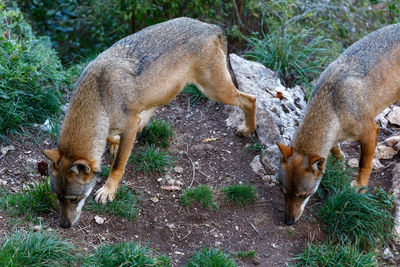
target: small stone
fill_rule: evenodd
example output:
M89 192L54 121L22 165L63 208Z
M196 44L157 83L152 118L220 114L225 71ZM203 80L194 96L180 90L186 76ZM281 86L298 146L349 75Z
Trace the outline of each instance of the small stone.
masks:
M150 198L151 201L155 203L156 203L160 200L156 197L152 197L154 198Z
M359 167L359 160L355 158L350 158L352 159L349 159L348 163L351 168L355 168Z
M7 146L0 149L1 155L0 154L0 159L4 157L9 151L15 151L15 147L11 145L9 146Z
M274 243L272 243L271 246L276 249L279 248L279 245L278 245Z
M377 146L375 151L374 158L381 159L391 159L399 152L397 151L391 147L384 145L380 145L378 146Z
M2 179L0 179L0 185L4 185L3 186L7 184L7 181Z
M184 168L178 166L174 168L174 171L179 174L182 174L184 170L182 169Z
M106 219L99 216L97 214L94 218L95 222L100 225L104 224L105 220Z
M161 183L163 180L163 178L158 178L157 181L159 183Z
M385 248L384 253L382 254L384 254L383 258L386 259L394 259L394 255L393 254L390 250L389 248Z
M175 251L173 252L177 255L184 255L184 253L179 251Z
M40 226L39 225L35 225L33 228L33 232L36 232L40 230Z
M170 223L166 225L169 229L175 229L176 228L174 224L172 223Z
M28 150L29 151L24 151L24 154L28 155L32 153L32 151Z
M223 242L217 241L215 242L215 246L219 246L223 244L221 243Z

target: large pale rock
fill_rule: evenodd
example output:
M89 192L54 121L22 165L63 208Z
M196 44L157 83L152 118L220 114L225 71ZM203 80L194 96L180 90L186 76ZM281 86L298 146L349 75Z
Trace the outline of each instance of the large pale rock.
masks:
M386 119L392 124L394 124L400 126L400 107L395 105L394 104L391 108L390 112L387 114Z
M246 60L234 54L230 54L231 65L236 77L240 90L247 93L257 96L257 111L256 109L257 132L261 145L266 147L261 159L263 165L265 169L265 175L274 177L277 173L280 159L280 153L275 143L278 141L288 145L301 122L306 107L305 96L301 88L297 86L290 89L283 86L275 73L257 62ZM244 119L243 114L238 107L226 107L230 113L226 122L229 127L239 127Z
M395 210L394 214L395 220L394 218L395 225L393 231L397 236L395 240L399 246L400 244L400 163L397 163L393 169L392 170L392 186L391 191L393 195L395 198L394 204L395 206Z

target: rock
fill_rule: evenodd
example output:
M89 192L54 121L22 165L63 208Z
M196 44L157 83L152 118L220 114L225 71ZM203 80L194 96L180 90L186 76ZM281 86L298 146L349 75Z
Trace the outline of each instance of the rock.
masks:
M49 119L45 119L47 120L41 125L39 127L41 130L49 132L51 131L52 127L50 123Z
M105 220L106 219L99 216L97 214L94 218L94 220L96 223L100 225L104 224Z
M160 200L156 197L152 197L154 198L150 198L151 201L155 203L156 203Z
M381 128L387 128L388 120L386 119L386 115L390 112L391 108L389 107L385 109L375 118L375 121L379 124Z
M350 160L349 158L348 165L352 168L358 168L359 166L359 160L355 158L351 158Z
M390 159L394 157L398 152L391 147L384 145L378 145L376 148L374 158L379 159Z
M389 248L385 248L384 252L383 253L383 258L386 259L394 259L394 255L393 254L390 250Z
M379 159L374 158L372 161L373 169L373 170L377 171L382 169L383 167L384 169L384 165L381 163Z
M39 231L41 227L39 225L35 225L32 230L34 231L32 232L36 232Z
M393 169L392 170L392 185L391 192L394 197L395 197L394 204L395 208L394 209L394 221L395 225L393 229L393 232L395 237L394 239L398 246L399 244L400 246L400 163L397 163Z
M12 145L8 146L7 146L0 149L1 155L0 154L0 159L6 156L6 154L10 151L15 151L15 147Z
M174 171L179 174L182 174L183 172L183 168L178 166L176 167L174 167Z
M400 149L400 135L394 135L396 136L392 136L384 140L384 143L389 146L394 148L395 150L399 151Z
M171 229L175 229L176 228L174 224L172 223L170 223L166 225L167 227L167 228Z
M257 62L246 60L234 54L230 54L230 61L239 86L239 90L257 96L256 121L258 127L256 131L262 146L267 147L262 155L261 160L264 167L266 175L272 175L276 176L280 159L280 151L274 142L279 141L285 144L289 144L302 119L306 105L304 93L301 88L297 86L290 89L283 86L275 73ZM230 112L226 122L228 126L238 128L244 120L243 112L237 107L226 106L226 109Z
M394 124L400 126L400 107L398 106L393 105L391 108L390 112L387 114L386 119L392 124Z
M161 183L163 180L163 178L158 178L157 181L159 183Z
M266 174L265 169L261 162L260 157L258 154L252 161L250 164L251 167L253 171L254 172L260 176L264 176Z

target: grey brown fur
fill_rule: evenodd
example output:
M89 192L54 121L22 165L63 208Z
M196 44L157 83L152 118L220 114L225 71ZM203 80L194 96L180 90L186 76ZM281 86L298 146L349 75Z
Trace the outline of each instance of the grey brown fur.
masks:
M332 148L337 155L341 154L337 143L347 140L359 141L361 143L360 170L355 185L361 187L367 187L372 165L372 161L379 129L374 119L383 109L400 99L400 24L395 24L383 28L368 35L352 45L332 63L328 67L321 75L312 94L308 104L305 116L293 140L290 148L280 144L279 145L286 161L281 166L281 182L285 190L286 221L289 225L300 217L302 210L290 208L297 202L304 207L304 201L298 200L295 196L308 196L314 193L318 186L325 167L325 162Z
M60 133L57 150L47 150L43 152L53 163L53 178L56 192L60 198L71 197L82 203L92 188L83 194L65 189L78 187L68 185L88 185L94 178L94 173L100 171L100 164L107 142L114 157L109 178L103 186L96 194L96 201L103 203L113 200L137 133L141 131L157 107L168 103L189 83L194 82L208 98L239 107L245 112L245 121L238 131L238 135L248 135L255 130L255 97L239 92L233 82L232 72L227 61L227 43L221 27L204 23L188 18L179 18L152 26L121 40L102 53L86 67L77 83L76 88ZM76 221L79 216L75 214L62 216L62 226L68 227ZM74 205L75 210L80 205ZM68 209L61 206L62 210Z

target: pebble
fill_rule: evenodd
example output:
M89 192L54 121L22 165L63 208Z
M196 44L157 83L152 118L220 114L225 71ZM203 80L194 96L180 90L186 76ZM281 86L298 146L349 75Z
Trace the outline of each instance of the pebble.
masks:
M106 219L99 216L97 214L94 218L95 222L100 225L104 224L105 220Z
M174 167L174 171L179 174L182 174L184 170L183 169L182 167L176 166L178 167Z

